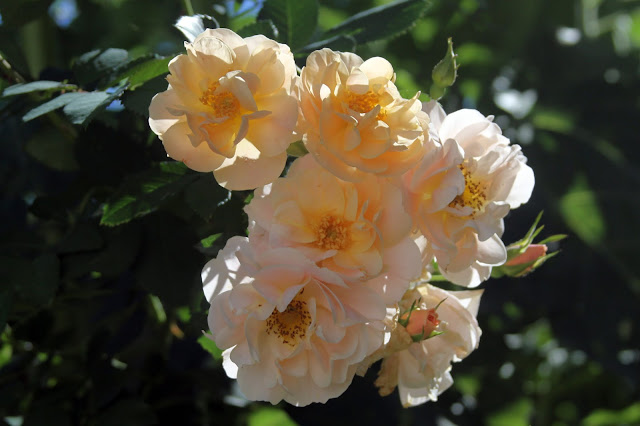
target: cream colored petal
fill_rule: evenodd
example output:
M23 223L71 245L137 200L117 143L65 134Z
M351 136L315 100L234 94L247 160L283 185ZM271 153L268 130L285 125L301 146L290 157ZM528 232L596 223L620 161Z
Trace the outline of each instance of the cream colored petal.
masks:
M168 129L180 121L184 121L184 116L176 116L167 110L180 104L180 100L175 91L170 88L163 92L159 93L154 96L149 107L149 124L152 131L158 135L160 135L167 131Z
M277 223L281 228L278 233L282 233L281 239L286 239L296 243L310 243L318 239L309 225L308 220L300 209L298 205L295 201L289 201L279 205L274 212L273 217L273 221Z
M271 112L263 118L254 121L250 124L246 139L250 140L262 153L270 156L279 154L286 150L291 143L295 141L296 137L293 133L298 116L298 105L296 100L292 97L285 94L285 92L281 92L280 94L264 98L258 100L258 106L261 110Z
M219 184L224 187L231 190L242 190L253 189L259 186L265 185L274 181L278 178L286 163L287 156L286 152L276 156L270 157L263 156L247 139L240 141L236 147L236 154L233 158L227 159L214 171L214 175Z
M349 91L357 95L362 95L369 91L369 80L366 74L359 69L355 68L351 73L346 81L346 85Z
M373 57L368 59L360 66L360 70L361 70L367 75L369 79L373 79L381 77L387 80L392 80L394 76L393 66L385 59L380 57Z
M249 57L249 50L243 38L238 35L234 32L225 28L220 28L216 29L208 29L198 36L194 42L201 38L210 37L216 38L220 40L231 49L232 49L235 57L235 64L237 69L243 69Z
M169 156L177 161L181 161L191 169L201 172L209 172L219 167L226 158L212 151L207 144L201 144L196 147L193 146L188 135L191 131L186 122L180 122L167 130L162 136L162 141L166 151Z

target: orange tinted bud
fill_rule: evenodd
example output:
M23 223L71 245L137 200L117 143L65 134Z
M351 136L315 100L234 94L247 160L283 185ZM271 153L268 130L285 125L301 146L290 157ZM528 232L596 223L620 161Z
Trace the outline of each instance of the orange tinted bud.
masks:
M406 327L407 332L412 336L420 335L427 337L437 328L440 323L436 310L433 308L426 310L417 310L413 311L408 319L408 323ZM403 315L402 319L407 319L408 313Z
M530 263L546 255L547 251L547 246L543 244L530 244L524 252L506 262L505 265L510 266L522 265Z

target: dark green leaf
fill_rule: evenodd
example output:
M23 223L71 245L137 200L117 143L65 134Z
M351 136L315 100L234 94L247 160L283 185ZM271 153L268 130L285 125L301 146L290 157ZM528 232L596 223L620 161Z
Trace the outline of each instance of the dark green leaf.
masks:
M59 280L60 264L58 258L53 254L44 254L31 261L22 258L0 257L0 266L2 282L7 286L12 286L15 294L20 300L37 306L41 306L49 302L57 290Z
M104 248L98 252L92 251L86 251L63 255L63 267L65 278L76 278L97 272L104 277L118 277L128 269L137 257L140 249L141 239L141 229L138 223L133 222L113 228L100 228ZM94 243L98 241L84 241L85 248L89 248L89 243Z
M173 57L163 57L153 56L138 59L127 65L126 70L122 70L112 81L111 85L116 85L126 78L129 84L128 90L134 90L155 77L168 74L168 65L172 58Z
M357 42L355 38L349 35L339 35L321 40L307 45L299 50L306 53L311 52L315 50L319 50L323 48L329 48L335 51L349 52L353 52L356 48Z
M80 223L73 228L68 235L65 236L58 245L57 251L59 254L80 252L96 250L100 249L104 243L103 239L95 225L87 223Z
M75 142L67 138L61 132L52 132L50 127L44 127L30 139L25 143L25 151L41 163L54 170L65 171L73 171L78 169L78 165L75 156Z
M15 84L5 89L2 94L3 97L29 93L37 91L68 90L72 90L77 88L77 86L60 82L54 81L41 80L36 82Z
M0 286L0 334L4 330L7 319L10 313L13 302L13 292L11 287L7 285Z
M243 37L247 37L260 34L272 39L278 39L279 35L278 30L274 24L271 20L261 20L245 26L238 30L237 34Z
M135 275L142 287L160 298L162 304L167 310L181 306L189 306L196 296L202 294L202 284L200 272L204 258L195 249L198 240L191 229L186 223L174 216L160 212L145 218L143 222L145 230L143 244L137 264Z
M197 180L189 185L185 191L185 200L192 209L205 220L211 218L220 204L225 202L230 196L230 192L219 185L214 178L212 173L199 176Z
M165 162L154 168L134 175L127 178L119 190L109 199L104 208L100 224L110 226L115 226L145 215L157 209L165 200L181 191L190 183L196 179L197 175L187 173L187 169L182 162Z
M96 421L96 425L101 426L141 426L157 424L157 420L154 411L145 403L141 400L131 399L122 400L111 406L98 416Z
M123 84L109 93L103 91L87 92L78 92L66 93L44 103L33 109L23 116L23 121L26 122L63 107L63 110L73 124L87 124L90 120L100 109L100 107L106 106L121 95L125 88Z
M270 0L265 2L258 16L258 20L268 20L272 21L278 31L278 35L277 40L287 44L294 51L298 48L305 45L312 35L317 27L318 11L318 5L316 0Z
M83 93L84 96L76 98L71 102L64 106L63 110L73 124L86 124L91 120L89 119L102 109L100 107L105 107L122 94L126 86L125 85L121 85L111 92L97 92Z
M73 70L77 79L83 86L97 81L107 75L111 74L113 70L126 64L129 60L128 52L126 50L110 48L103 51L99 50L95 50L84 54L77 59L74 65Z
M23 0L21 1L3 1L1 9L3 26L17 28L45 14L50 5L51 1L49 0Z
M327 31L322 38L330 38L339 35L349 35L355 38L358 44L387 39L397 36L407 31L413 26L416 21L422 17L430 5L429 0L403 0L373 8L354 15L340 24Z
M126 109L133 111L145 117L149 117L149 106L152 98L157 94L167 89L167 81L163 76L159 76L150 80L139 87L134 91L126 91L122 97L122 101Z
M71 93L66 93L59 96L46 102L31 110L21 118L26 122L63 107L72 102L82 97L85 93L73 92Z

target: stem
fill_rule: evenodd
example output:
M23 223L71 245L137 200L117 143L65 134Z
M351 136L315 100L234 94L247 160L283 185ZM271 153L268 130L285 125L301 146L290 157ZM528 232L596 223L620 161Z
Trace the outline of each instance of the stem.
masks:
M191 16L195 14L194 11L191 1L192 0L183 0L184 5L186 9L187 15Z

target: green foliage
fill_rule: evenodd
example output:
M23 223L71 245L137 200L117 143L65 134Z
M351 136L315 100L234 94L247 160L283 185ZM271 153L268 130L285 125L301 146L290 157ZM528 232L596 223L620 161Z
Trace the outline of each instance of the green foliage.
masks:
M369 43L375 41L388 39L402 34L409 30L417 20L421 18L426 12L430 6L430 2L426 0L401 0L392 3L380 6L355 14L338 25L328 30L323 36L324 39L328 39L338 36L347 36L351 37L359 44Z
M596 410L587 416L582 423L583 426L594 426L617 425L631 425L640 423L640 403L635 403L621 410L604 410L602 409Z
M317 25L318 9L318 5L316 0L272 0L265 2L258 16L259 20L271 21L278 30L277 40L288 45L294 51L305 44L311 37Z
M251 405L234 393L221 367L221 351L202 331L207 331L208 302L203 299L200 269L233 235L246 235L247 222L242 210L253 193L228 191L217 185L211 173L196 173L167 158L161 141L148 129L148 107L153 96L167 88L168 61L184 51L182 36L172 25L185 11L185 1L159 5L151 0L76 0L79 15L68 28L57 27L49 12L50 0L4 1L0 7L0 112L2 200L0 206L0 414L3 423L96 425L123 424L437 424L639 424L638 362L640 274L636 255L640 230L637 193L640 177L637 135L640 14L638 2L555 2L550 0L431 2L425 0L379 1L189 1L196 13L212 14L219 23L245 36L260 34L289 44L298 59L322 47L388 58L397 73L397 85L404 97L428 92L449 36L455 40L460 74L441 101L447 111L471 107L493 116L511 142L521 144L537 177L531 205L505 217L504 241L533 240L540 228L529 229L536 212L544 208L547 231L569 233L561 255L527 278L486 284L478 320L483 332L479 348L451 371L455 383L435 403L407 410L400 408L395 394L383 399L374 392L375 368L363 378L356 377L348 391L338 399L305 407ZM535 100L525 114L498 106L497 97L508 94L518 107L527 91L535 92ZM306 154L300 141L287 150L291 156ZM557 251L560 235L539 241ZM449 71L454 54L449 45L446 64ZM575 9L583 12L576 22Z
M203 334L203 335L199 337L197 341L201 347L214 357L214 358L218 360L222 359L222 353L223 351L218 348L212 338L207 336Z
M100 224L110 226L116 226L127 222L135 218L143 216L157 209L165 199L175 195L196 179L196 175L190 173L184 164L173 162L164 162L151 169L133 176L124 181L122 185L114 195L105 204Z
M248 426L296 426L296 423L288 416L286 412L278 408L266 407L262 407L248 415Z
M48 91L71 90L75 89L77 86L73 85L69 85L61 82L41 80L28 83L20 83L9 87L4 90L2 94L3 97L30 93L38 91Z

